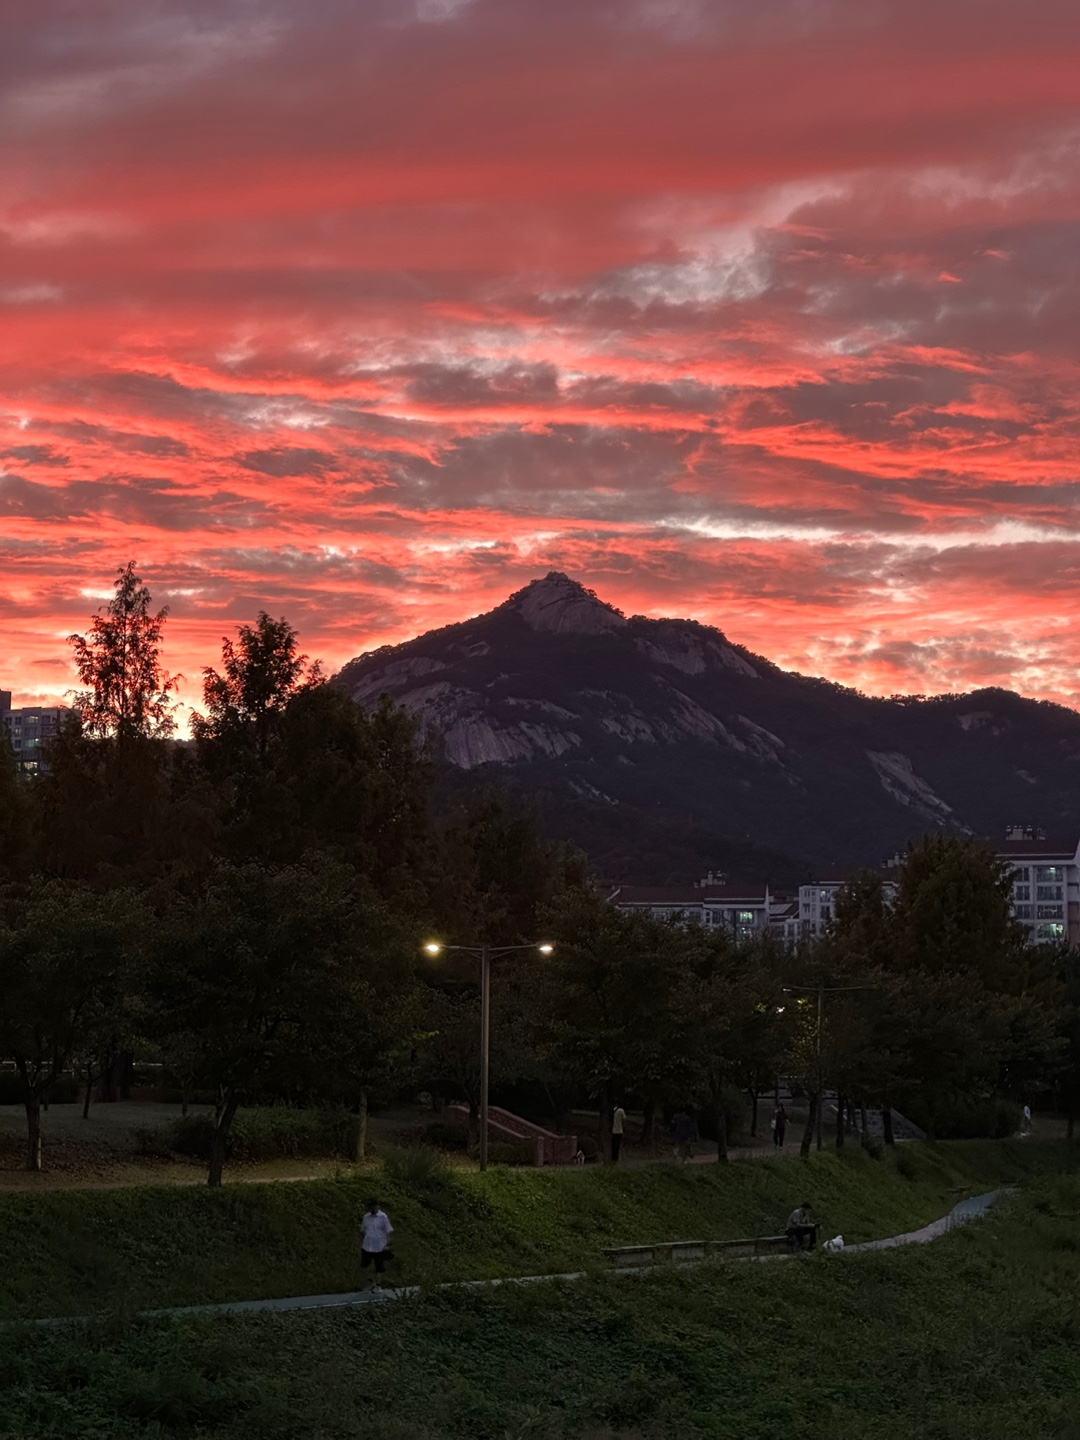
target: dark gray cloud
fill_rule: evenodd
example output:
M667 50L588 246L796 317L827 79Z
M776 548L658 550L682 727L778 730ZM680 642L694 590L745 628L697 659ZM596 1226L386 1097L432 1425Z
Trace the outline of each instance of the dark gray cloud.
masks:
M322 450L299 447L293 448L283 447L274 449L256 450L236 455L232 458L244 469L272 477L282 478L308 476L318 477L336 467L333 456Z
M0 452L0 458L13 458L30 465L49 467L63 467L69 464L68 456L47 445L28 444L13 446Z

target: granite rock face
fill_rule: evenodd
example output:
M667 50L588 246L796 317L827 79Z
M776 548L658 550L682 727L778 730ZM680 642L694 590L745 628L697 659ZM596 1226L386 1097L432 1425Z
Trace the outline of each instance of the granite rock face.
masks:
M1035 824L1056 835L1080 826L1080 714L997 689L927 700L870 698L832 683L786 672L696 621L625 616L570 577L554 572L522 589L490 613L353 659L334 680L365 705L384 693L413 713L441 749L459 786L498 779L530 795L558 832L584 846L601 870L623 880L691 879L716 864L746 878L795 877L816 868L875 863L928 829L998 836L1008 824Z

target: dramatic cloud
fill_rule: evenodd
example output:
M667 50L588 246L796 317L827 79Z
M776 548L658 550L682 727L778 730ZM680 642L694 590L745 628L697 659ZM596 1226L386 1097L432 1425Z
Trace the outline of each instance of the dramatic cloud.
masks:
M882 693L1005 685L1078 704L1080 589L1080 10L1068 0L516 0L160 0L9 0L0 65L0 607L6 642L0 684L26 698L64 693L72 678L63 640L107 594L114 567L136 556L158 601L171 605L169 666L195 678L230 628L262 608L290 617L326 664L485 608L549 567L570 571L629 612L695 615L775 660Z

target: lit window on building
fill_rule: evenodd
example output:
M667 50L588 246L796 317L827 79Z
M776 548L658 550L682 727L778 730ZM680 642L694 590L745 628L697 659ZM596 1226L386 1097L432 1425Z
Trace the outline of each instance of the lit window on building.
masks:
M1059 940L1063 939L1065 930L1064 924L1060 923L1053 923L1049 924L1040 924L1037 928L1036 935L1038 940Z
M1042 866L1036 868L1036 872L1035 877L1037 882L1057 882L1059 883L1064 881L1064 869L1060 866Z

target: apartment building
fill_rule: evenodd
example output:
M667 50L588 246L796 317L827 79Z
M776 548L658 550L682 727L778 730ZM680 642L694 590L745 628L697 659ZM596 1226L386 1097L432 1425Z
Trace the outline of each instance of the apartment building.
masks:
M798 907L799 911L798 935L802 938L814 938L823 934L835 916L836 893L859 872L852 870L846 872L828 873L809 883L800 886ZM890 906L895 898L897 886L894 880L885 875L883 879L883 892L885 903Z
M1060 943L1064 940L1074 947L1080 944L1080 839L1048 840L1043 832L1031 826L1012 826L1007 829L1004 842L993 842L999 859L1009 867L1012 882L1011 895L1013 914L1034 943Z
M15 757L17 769L21 776L29 777L42 772L45 768L44 749L47 741L56 731L65 712L65 707L11 707L11 692L0 690L0 722L7 730Z
M834 919L837 892L857 874L856 870L825 874L799 887L798 898L770 891L767 885L728 885L724 876L715 872L690 887L613 886L608 899L621 910L643 912L656 919L677 919L683 923L725 929L738 938L748 938L766 931L789 944L821 937ZM1080 838L1048 841L1043 832L1029 826L1010 826L1003 841L984 841L1010 873L1012 912L1033 944L1049 944L1065 942L1080 948ZM905 858L898 853L881 867L884 901L893 905L898 891L897 873Z
M609 902L622 911L629 913L644 913L657 920L677 919L682 923L729 931L737 939L751 938L769 928L772 899L767 885L728 885L723 875L711 872L706 878L690 886L647 887L622 885L613 887L607 897Z

